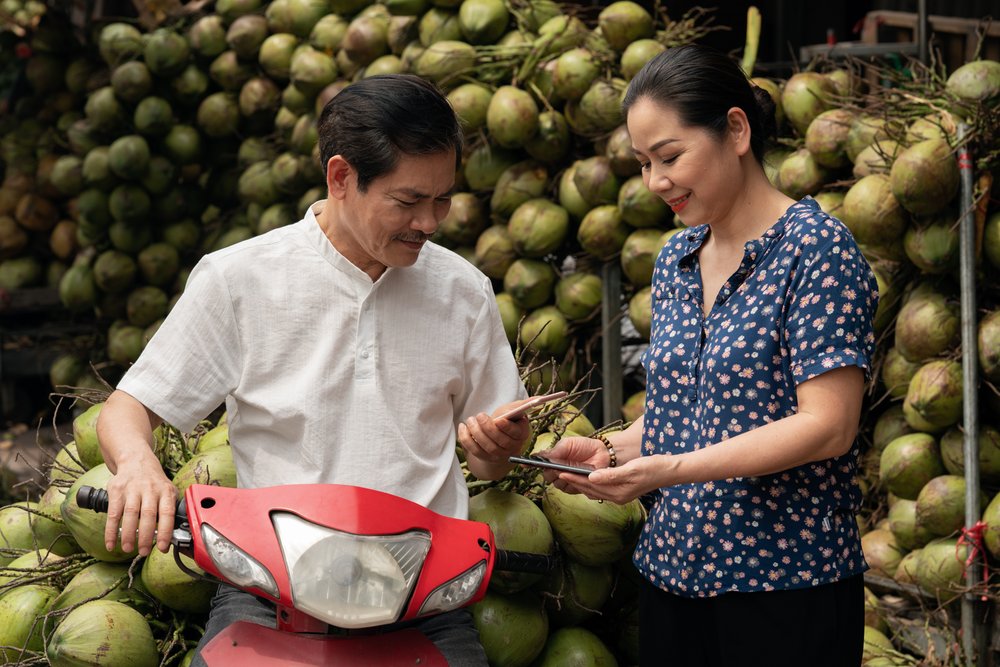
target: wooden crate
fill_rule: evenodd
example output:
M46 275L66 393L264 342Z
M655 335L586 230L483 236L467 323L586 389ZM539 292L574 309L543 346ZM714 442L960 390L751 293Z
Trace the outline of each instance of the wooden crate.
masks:
M996 20L960 18L936 15L928 15L928 32L931 48L938 51L949 73L963 64L976 58L978 52L979 59L1000 60L1000 16ZM916 42L918 17L917 13L883 10L868 12L864 20L860 42L871 45L898 42Z

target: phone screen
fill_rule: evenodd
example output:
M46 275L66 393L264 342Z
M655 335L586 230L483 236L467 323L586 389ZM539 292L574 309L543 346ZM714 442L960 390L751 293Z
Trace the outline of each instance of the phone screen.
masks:
M515 456L509 457L509 461L517 464L526 465L585 475L588 475L596 469L591 466L579 463L546 458L536 455L534 456L519 457Z

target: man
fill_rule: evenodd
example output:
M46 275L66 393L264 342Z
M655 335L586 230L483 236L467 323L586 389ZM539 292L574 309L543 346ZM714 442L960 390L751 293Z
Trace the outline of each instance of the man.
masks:
M148 554L157 528L156 547L168 550L177 493L152 452L152 430L162 419L186 431L225 400L239 487L262 487L293 483L336 483L366 486L405 497L445 515L466 518L469 499L453 444L457 435L471 470L479 478L498 479L508 472L507 456L519 452L529 433L527 419L491 418L522 402L525 392L502 325L489 280L458 255L427 242L449 209L462 143L458 120L440 91L416 76L394 75L367 79L350 85L326 106L317 124L329 198L315 204L299 222L205 256L192 272L182 298L103 407L97 428L104 457L113 473L105 541L114 546L120 524L123 548ZM469 612L462 610L423 623L425 632L455 665L486 664ZM239 618L273 625L274 611L253 597L230 587L219 587L203 642Z

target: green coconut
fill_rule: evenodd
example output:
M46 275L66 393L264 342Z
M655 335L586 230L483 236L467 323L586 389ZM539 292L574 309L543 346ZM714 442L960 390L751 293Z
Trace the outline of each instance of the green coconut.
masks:
M491 146L486 143L470 151L463 167L463 173L466 182L470 189L474 191L492 190L496 185L501 175L510 167L522 161L521 157L515 152Z
M635 41L649 38L653 36L654 26L653 18L643 6L627 0L612 3L603 9L598 16L598 25L606 41L615 51L622 52Z
M153 77L147 66L142 61L133 61L124 63L115 68L111 77L111 85L117 97L123 101L133 104L137 103L151 92L153 88Z
M666 203L646 187L641 176L634 176L626 180L618 192L618 207L621 211L622 221L634 227L662 227L671 217L670 211Z
M649 339L651 332L652 305L651 304L651 287L645 287L636 292L629 301L628 310L628 314L629 320L641 337L645 340Z
M574 163L564 170L559 182L558 191L558 200L560 205L568 211L573 219L580 220L594 207L583 196L574 181L576 169L579 163Z
M183 465L175 474L172 481L181 495L192 484L203 484L235 488L237 484L236 471L231 446L219 446L196 454Z
M574 162L572 175L573 183L580 195L591 207L606 204L612 204L617 201L620 187L620 183L612 168L611 160L604 156L599 155Z
M887 636L875 628L870 627L866 625L864 628L863 639L863 653L862 664L876 666L876 661L884 659L883 658L887 659L895 653L895 649L892 643ZM886 667L882 665L880 667Z
M924 485L932 479L946 472L940 454L938 445L934 437L926 433L914 433L901 436L888 443L880 456L879 476L881 481L888 491L901 498L915 501Z
M492 44L503 35L510 20L510 13L502 0L466 0L461 3L458 15L459 27L464 38L471 44Z
M594 208L587 212L580 224L577 231L577 239L584 250L590 254L605 261L611 259L621 251L628 237L632 230L623 222L621 212L617 206L611 205L602 205Z
M3 621L0 625L0 658L6 664L21 664L22 651L40 652L45 648L44 631L51 631L51 621L47 622L44 615L52 600L59 593L58 589L52 586L39 584L25 584L12 589L0 597L0 617Z
M847 109L832 109L823 112L811 121L805 135L805 144L806 148L818 164L827 168L836 169L847 165L850 161L847 151L847 143L855 114Z
M542 355L558 357L564 354L569 347L571 341L568 335L568 323L564 315L554 306L544 306L531 312L522 323L521 334L521 342L529 349Z
M96 600L83 604L66 615L49 638L46 647L52 667L80 667L84 665L128 665L132 667L155 667L160 664L160 657L154 637L146 620L140 612L121 602L105 600Z
M449 240L458 244L467 244L474 243L479 236L487 227L489 223L486 209L482 201L473 194L461 192L453 195L450 209L447 215L439 224L438 231Z
M964 477L956 475L941 475L927 482L919 493L915 506L916 526L935 536L944 537L960 530L965 525L965 506L966 484ZM980 507L976 507L976 514L979 514Z
M985 525L985 529L983 533L985 546L991 555L996 558L1000 556L1000 493L992 498L982 515L982 520Z
M168 101L156 96L146 98L139 102L133 114L133 123L137 132L143 135L152 136L160 136L166 134L174 124L174 112ZM99 185L102 183L91 183L91 185Z
M508 294L524 309L533 309L548 303L551 297L556 279L555 270L547 263L540 260L521 258L514 261L506 273L503 280L504 291Z
M502 280L511 265L517 257L511 237L505 225L495 225L486 229L477 239L475 247L475 258L477 267L486 275L495 279Z
M917 548L908 552L901 560L892 578L898 583L916 585L916 570L922 548ZM866 624L869 620L866 616Z
M448 93L447 98L454 109L461 123L463 131L466 135L473 134L485 126L487 110L493 92L479 83L466 83L455 88Z
M546 579L540 587L551 622L554 626L562 627L578 625L598 615L610 596L615 579L614 568L610 565L591 567L569 560L565 560Z
M581 667L618 667L618 662L613 653L596 634L582 627L564 627L556 630L550 635L541 654L533 665L540 667L555 667L569 665Z
M569 214L565 209L545 198L535 198L526 201L518 206L511 216L508 226L508 230L516 252L523 257L539 258L556 251L563 244L569 229Z
M211 83L208 74L203 71L203 67L192 64L187 67L170 81L171 101L183 107L190 107L195 105L203 98ZM221 58L225 53L217 57Z
M848 227L858 242L862 244L881 244L903 237L907 223L907 215L893 194L893 189L889 177L881 174L873 174L862 178L849 189L844 199L842 220Z
M322 17L317 21L309 35L309 42L312 47L328 54L335 54L340 48L349 24L343 17L332 12Z
M472 70L476 62L476 52L474 47L468 43L455 40L440 40L428 45L424 51L419 55L413 65L413 71L418 75L429 79L439 84L445 83Z
M829 181L829 173L827 168L818 163L810 151L804 148L794 152L783 160L778 170L778 181L782 192L796 200L817 193Z
M65 558L45 548L29 551L11 561L0 569L0 597L12 589L29 583L45 570L51 570L59 567L59 562Z
M509 595L490 593L471 607L474 622L490 665L502 665L506 667L528 667L543 650L548 636L549 622L541 600L536 594L526 591Z
M85 485L97 488L105 488L112 475L105 463L92 468L79 477L67 493L61 508L61 515L64 523L76 541L87 554L102 562L123 562L133 559L137 552L135 548L128 552L122 550L119 543L111 552L105 548L104 537L106 515L97 513L89 509L82 509L77 505L76 496L80 487Z
M229 25L225 38L228 47L240 58L244 60L256 60L261 44L268 35L267 19L263 16L258 14L247 14L239 17Z
M94 279L98 287L106 293L118 293L122 292L131 286L137 271L136 263L131 256L118 250L112 248L100 254L94 262Z
M98 49L102 58L109 66L113 67L123 62L135 59L143 53L143 37L141 32L132 25L125 23L109 23L102 28L98 40Z
M536 103L529 93L516 86L500 86L493 95L487 110L486 125L491 137L498 145L508 148L522 147L537 132L539 111Z
M597 59L591 51L583 48L575 48L563 53L557 58L553 69L552 84L555 93L565 100L576 100L582 97L587 91L600 73L600 67Z
M978 451L979 474L984 483L991 484L1000 483L1000 430L992 426L983 424L980 428L977 451ZM964 475L964 434L959 428L955 427L948 430L941 438L940 445L942 459L946 469L953 475Z
M129 572L130 566L126 563L116 563L96 562L79 571L52 602L52 610L67 609L96 598L112 601L118 601L139 609L149 604L150 599L137 573L130 578Z
M570 558L585 565L598 566L615 562L632 549L645 518L645 512L637 499L623 505L613 503L599 503L579 494L568 494L551 485L546 488L542 498L542 509L549 521L560 545Z
M897 142L889 139L882 138L877 140L859 152L853 161L854 165L852 170L854 177L859 179L872 174L889 174L894 158L903 147Z
M620 70L623 77L630 81L641 69L647 62L664 51L666 47L655 39L640 39L632 42L625 47L620 59Z
M964 64L953 71L946 81L946 91L963 100L970 102L978 102L990 100L1000 95L1000 63L993 60L977 60Z
M916 583L925 590L935 595L943 601L957 597L961 589L965 587L964 576L969 549L969 544L959 545L957 539L942 539L933 541L921 549L915 572Z
M97 288L93 278L93 270L89 265L80 263L72 265L61 278L58 287L60 300L66 308L72 312L82 312L93 307L97 298Z
M596 137L609 133L623 122L621 103L626 85L624 80L617 79L596 79L577 102L568 102L564 111L570 125L576 132L585 136Z
M169 298L161 288L149 285L135 288L127 295L126 310L129 323L137 327L146 327L167 314Z
M0 262L0 290L17 290L37 286L42 280L43 267L38 258L29 256L10 259Z
M0 548L18 552L44 549L60 556L67 556L80 550L59 517L51 518L42 511L42 506L36 501L24 501L0 508ZM0 555L0 566L5 566L17 559L18 555L13 553L9 555Z
M496 301L503 325L506 337L511 344L516 344L517 340L519 324L525 313L524 309L519 306L512 296L501 292L496 295Z
M624 275L631 284L640 288L650 284L656 260L663 245L662 232L658 229L637 229L629 234L622 248L620 261Z
M276 33L270 35L261 43L258 53L258 63L267 75L273 79L286 82L289 78L291 61L295 50L298 45L299 41L294 35L287 33Z
M871 571L875 574L880 574L892 578L906 551L898 543L894 534L888 529L877 528L864 534L861 539L862 552Z
M840 219L844 200L846 197L846 193L837 191L822 191L814 195L815 200L822 210L833 217Z
M158 549L153 549L143 563L141 574L141 581L147 591L161 603L176 611L195 614L205 614L211 609L211 600L219 585L207 580L195 579L179 568L174 559L174 548L172 544L166 554ZM187 568L204 575L204 573L189 556L181 554L180 558Z
M511 492L491 488L471 498L469 505L469 519L489 524L499 549L541 554L551 554L556 546L549 523L537 505L525 496ZM490 590L507 594L523 590L540 579L542 575L534 574L496 571L490 582Z
M126 368L137 360L143 349L144 328L136 326L126 325L112 329L108 334L106 349L109 360Z
M175 75L185 68L190 55L190 49L185 38L169 28L160 28L147 35L144 41L144 62L152 73L158 76L165 77Z
M201 157L202 150L200 133L192 126L180 124L171 127L164 138L162 146L164 154L179 165L188 165L197 162Z
M863 114L856 114L852 117L851 124L845 143L845 152L848 159L852 164L856 163L858 156L867 148L871 146L877 140L886 138L886 123L884 119Z
M338 76L337 66L333 58L325 53L306 46L296 50L290 62L289 75L293 86L308 97L314 97L327 86L334 82Z
M227 46L226 39L226 28L221 15L212 14L203 17L194 22L188 30L186 35L190 48L195 54L204 58L213 58L225 50Z
M872 443L875 450L881 453L889 443L899 437L914 432L911 426L906 422L901 405L895 404L887 408L876 421L872 436Z
M902 499L897 499L891 506L888 513L889 529L895 537L898 545L904 550L909 551L923 546L929 542L936 534L930 531L926 526L917 524L917 507L918 501Z
M937 356L945 352L958 342L960 333L960 316L957 305L950 303L944 295L934 290L927 290L910 298L901 308L897 317L895 331L895 349L911 362L920 362Z
M432 7L421 16L418 22L418 38L420 46L427 47L445 41L462 41L462 32L457 13L443 7Z
M527 160L515 164L507 168L500 174L490 201L490 208L491 212L504 218L508 218L523 204L530 200L536 200L544 194L548 185L548 171L542 164L533 160Z
M602 300L602 280L597 274L582 272L576 272L564 276L557 282L554 290L556 307L571 321L580 321L588 319L600 308Z
M791 76L783 87L781 95L781 103L785 116L800 135L805 135L810 123L823 112L831 108L833 99L836 93L835 87L832 81L824 75L816 72L799 72Z
M995 310L988 313L979 320L977 337L978 343L978 355L980 366L984 375L990 380L995 382L1000 381L1000 310Z
M85 106L86 119L97 132L109 132L121 127L126 115L125 107L119 102L111 86L106 86L93 91L88 97Z
M104 403L97 403L90 407L74 419L72 428L74 441L79 459L85 468L89 469L104 463L97 435L97 422Z
M916 373L910 383L904 405L904 413L908 422L916 429L932 432L940 432L959 421L962 411L962 368L960 363L948 360L936 360L924 364Z
M936 138L920 142L904 150L896 157L890 172L891 185L893 194L905 209L916 215L929 215L940 211L954 198L958 191L960 179L958 165L946 140Z
M949 273L958 267L960 243L958 224L951 215L938 215L927 220L919 221L907 228L904 238L904 249L908 258L918 269L928 274L940 274Z

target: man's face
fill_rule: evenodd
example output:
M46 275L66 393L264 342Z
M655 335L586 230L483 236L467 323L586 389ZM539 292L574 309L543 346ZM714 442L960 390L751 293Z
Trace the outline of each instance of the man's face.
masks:
M406 267L414 264L423 246L449 211L455 182L456 153L452 150L432 155L402 155L394 169L370 182L365 192L358 191L356 173L350 168L342 183L338 181L337 168L332 165L328 168L328 183L331 187L331 195L343 201L344 218L336 230L335 245L350 261L364 270L375 279L388 267Z

